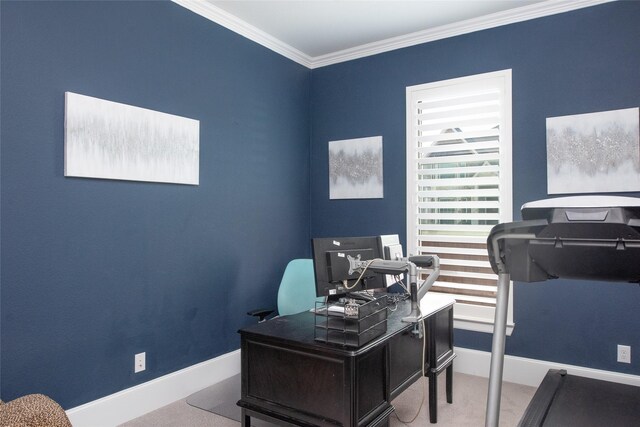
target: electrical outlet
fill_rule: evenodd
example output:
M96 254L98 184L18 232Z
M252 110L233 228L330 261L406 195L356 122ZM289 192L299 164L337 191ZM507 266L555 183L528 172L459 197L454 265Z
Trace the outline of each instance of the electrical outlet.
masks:
M134 360L134 373L137 373L145 370L146 368L146 354L147 353L143 352L135 355Z
M626 363L631 363L631 350L630 346L624 345L618 345L617 348L617 362Z

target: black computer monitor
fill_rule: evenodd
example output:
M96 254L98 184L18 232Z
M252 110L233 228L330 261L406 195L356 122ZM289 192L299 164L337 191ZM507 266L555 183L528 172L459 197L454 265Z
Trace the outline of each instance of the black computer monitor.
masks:
M358 281L360 273L356 272L349 273L349 267L348 255L355 258L359 256L362 261L384 258L379 236L372 237L317 238L312 239L313 257L317 296L338 297L350 292L382 288L386 287L384 276L370 271L365 271L363 277Z

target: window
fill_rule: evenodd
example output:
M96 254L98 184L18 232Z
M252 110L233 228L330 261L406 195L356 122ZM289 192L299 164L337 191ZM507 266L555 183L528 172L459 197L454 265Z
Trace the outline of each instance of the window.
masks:
M456 297L455 316L455 327L489 332L493 331L497 284L497 275L493 273L488 258L486 241L491 228L498 223L512 221L511 148L511 69L496 72L409 87L406 94L407 112L407 248L410 254L436 254L440 257L441 273L431 291L449 293ZM508 334L513 328L512 303L510 296L508 316Z

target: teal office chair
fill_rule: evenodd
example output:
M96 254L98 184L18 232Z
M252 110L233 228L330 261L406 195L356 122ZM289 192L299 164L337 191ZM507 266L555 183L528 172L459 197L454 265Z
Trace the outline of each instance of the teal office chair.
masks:
M316 300L323 301L322 297L316 299L315 279L312 259L294 259L288 263L285 270L278 290L277 305L278 315L285 315L294 314L309 310L315 307ZM258 317L260 322L264 321L266 317L273 313L274 309L260 309L249 311L247 314Z

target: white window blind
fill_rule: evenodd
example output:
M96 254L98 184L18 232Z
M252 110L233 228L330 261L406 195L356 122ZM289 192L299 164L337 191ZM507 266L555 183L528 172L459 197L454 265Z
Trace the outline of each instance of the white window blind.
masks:
M506 70L498 72L427 84L407 88L407 196L408 252L415 254L436 254L440 257L441 275L430 291L451 293L456 299L456 318L463 321L492 325L495 306L497 279L489 264L486 241L491 228L498 223L512 221L511 172L511 71Z

